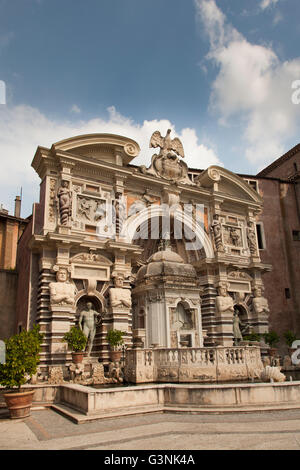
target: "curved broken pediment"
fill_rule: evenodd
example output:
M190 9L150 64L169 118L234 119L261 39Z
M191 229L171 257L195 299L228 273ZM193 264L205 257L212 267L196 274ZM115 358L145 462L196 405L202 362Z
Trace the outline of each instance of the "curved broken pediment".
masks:
M209 189L213 188L215 192L220 193L228 198L237 198L249 202L262 205L263 201L260 195L254 190L238 175L224 168L217 166L211 166L197 177L195 181L198 186Z
M53 144L52 148L56 151L62 151L84 156L90 157L104 161L108 161L119 165L120 163L117 157L122 158L123 165L126 165L139 154L140 150L139 144L132 139L119 135L102 133L91 134L75 136L58 142Z

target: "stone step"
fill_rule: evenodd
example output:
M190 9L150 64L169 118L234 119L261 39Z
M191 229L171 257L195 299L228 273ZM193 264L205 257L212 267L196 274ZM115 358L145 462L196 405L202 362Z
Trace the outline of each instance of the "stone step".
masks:
M218 406L207 405L204 407L195 407L187 405L151 405L136 407L125 408L118 410L107 410L104 412L86 415L63 404L56 404L50 405L52 409L66 417L77 424L80 424L101 419L105 419L154 413L168 413L201 414L219 414L234 413L238 412L247 413L288 410L295 409L300 409L300 404L289 404L284 403L274 405L270 404L266 405L225 405L217 407Z
M101 419L105 419L121 417L152 413L161 413L164 411L164 407L160 405L148 405L144 406L136 407L125 408L117 410L107 410L104 412L87 415L76 410L63 404L53 404L50 408L66 417L77 424L79 424Z

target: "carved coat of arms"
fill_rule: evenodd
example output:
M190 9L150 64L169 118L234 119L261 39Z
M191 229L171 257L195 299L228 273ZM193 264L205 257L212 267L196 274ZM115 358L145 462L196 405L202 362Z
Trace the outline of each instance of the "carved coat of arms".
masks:
M150 141L150 147L156 148L160 146L160 153L153 155L150 168L140 167L140 170L144 173L160 177L171 181L180 183L193 184L188 175L188 166L178 157L184 158L184 151L183 146L179 138L171 139L170 134L172 130L168 129L166 136L162 137L159 131L155 131L152 135Z

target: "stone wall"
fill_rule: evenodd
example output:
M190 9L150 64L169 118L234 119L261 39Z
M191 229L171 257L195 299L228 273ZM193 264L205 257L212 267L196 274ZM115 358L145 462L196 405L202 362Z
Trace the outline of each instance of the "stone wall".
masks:
M250 347L232 347L228 348L224 347L210 348L184 348L174 349L161 348L153 349L134 349L126 351L125 380L130 383L169 382L200 382L237 381L248 380L252 378L259 377L263 367L260 354L260 348L252 346Z
M16 302L17 284L18 276L16 271L4 270L0 270L0 340L8 338L15 333L16 315Z
M259 189L264 201L264 208L260 219L263 223L266 244L264 249L260 251L261 258L264 263L272 264L272 271L264 274L265 296L269 300L270 314L270 329L273 329L281 335L288 330L292 330L300 334L300 292L299 288L300 282L300 241L293 241L292 235L292 231L299 228L299 223L294 189L294 185L282 183L278 180L264 179L259 179ZM290 289L290 299L286 295L286 289Z

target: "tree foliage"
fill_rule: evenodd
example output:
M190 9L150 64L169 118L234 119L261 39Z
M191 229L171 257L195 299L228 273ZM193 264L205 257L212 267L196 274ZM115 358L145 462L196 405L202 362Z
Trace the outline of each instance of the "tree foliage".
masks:
M266 343L271 347L276 347L276 344L279 342L280 338L278 334L274 331L270 331L269 333L265 333L262 335Z
M123 336L126 333L116 329L112 329L110 330L109 330L106 337L111 347L117 347L123 344Z
M61 340L68 343L68 347L74 352L79 352L84 351L87 342L87 338L79 327L75 326L73 326L70 330L69 332L65 333L65 334Z
M39 361L39 355L44 334L40 333L40 329L38 325L35 325L32 330L27 331L25 330L18 334L13 336L5 341L6 349L6 361L4 364L0 364L0 384L8 388L20 387L28 381L28 376L32 376L37 372L37 368Z

